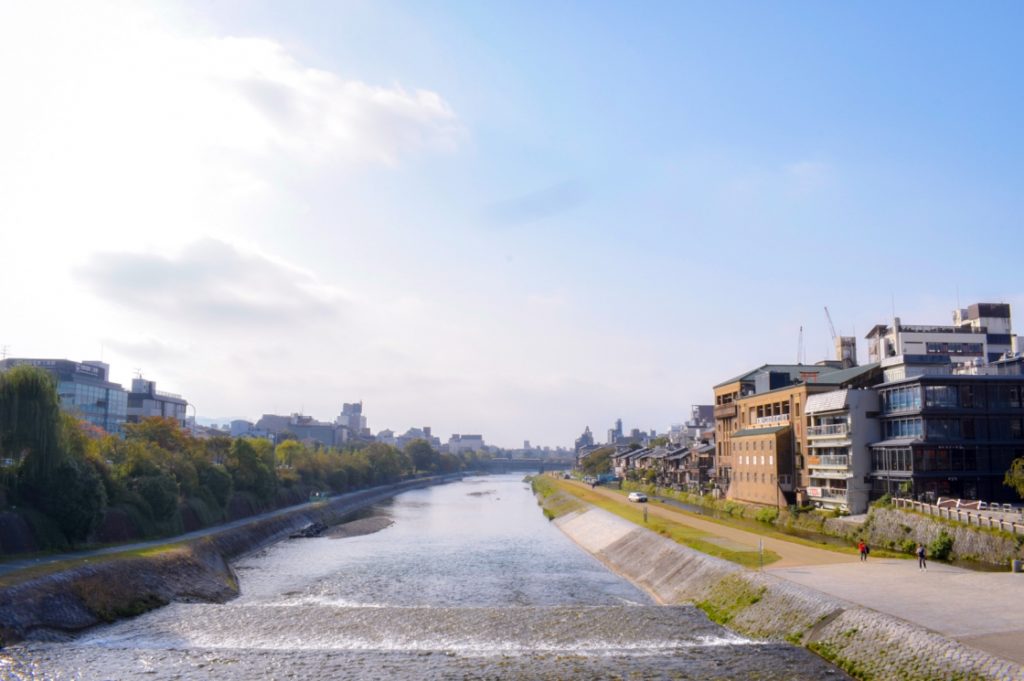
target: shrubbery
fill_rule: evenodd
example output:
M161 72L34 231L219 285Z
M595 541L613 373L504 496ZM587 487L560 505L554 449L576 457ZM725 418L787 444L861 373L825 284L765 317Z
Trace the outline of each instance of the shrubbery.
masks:
M208 525L248 512L256 512L309 497L314 491L344 492L368 486L391 483L414 474L456 472L475 462L478 455L441 455L424 440L413 441L403 451L381 442L341 451L287 439L275 447L269 440L221 437L195 439L172 419L153 418L124 426L124 438L107 435L95 427L60 412L55 384L47 372L31 367L18 367L0 374L0 457L18 461L15 468L5 468L0 475L0 509L14 506L28 520L42 548L61 548L87 541L99 525L108 509L119 509L141 537L182 531L181 508L191 509L192 521Z

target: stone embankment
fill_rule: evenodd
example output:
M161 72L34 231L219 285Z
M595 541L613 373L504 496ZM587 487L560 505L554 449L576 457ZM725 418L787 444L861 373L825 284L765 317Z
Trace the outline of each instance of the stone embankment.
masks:
M913 512L889 508L873 508L863 528L863 533L870 544L910 552L917 543L931 547L944 532L952 541L948 557L952 559L969 560L996 565L1008 565L1010 560L1024 558L1024 536L976 527L931 517Z
M923 628L761 572L756 572L694 551L600 509L592 508L561 517L554 521L573 540L613 570L649 592L657 601L668 604L693 603L705 611L711 618L744 635L804 645L859 679L904 679L909 681L964 680L1024 680L1024 671L1020 666L958 643Z
M412 480L344 495L210 534L189 542L171 543L153 548L69 561L66 566L50 567L35 575L30 567L21 579L17 572L4 579L11 585L0 588L0 646L31 636L50 637L139 614L174 601L199 601L224 602L238 595L238 583L229 564L230 560L280 540L313 523L336 524L348 513L389 498L403 491L449 481L460 476L445 476Z

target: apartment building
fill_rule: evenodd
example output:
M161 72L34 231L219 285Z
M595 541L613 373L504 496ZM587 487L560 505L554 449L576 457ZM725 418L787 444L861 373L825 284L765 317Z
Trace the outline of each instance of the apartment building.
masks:
M837 509L855 514L866 512L871 488L870 444L879 441L878 394L873 388L861 389L845 389L812 395L807 400L807 448L806 465L808 481L805 490L807 499L814 505L828 509Z

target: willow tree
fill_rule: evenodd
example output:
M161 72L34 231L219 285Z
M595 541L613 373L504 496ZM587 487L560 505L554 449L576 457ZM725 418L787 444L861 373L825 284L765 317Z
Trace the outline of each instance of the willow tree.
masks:
M21 460L21 472L28 480L42 480L49 476L61 462L64 456L64 449L61 444L61 414L55 381L49 373L39 368L28 366L18 366L0 374L0 451L6 456Z

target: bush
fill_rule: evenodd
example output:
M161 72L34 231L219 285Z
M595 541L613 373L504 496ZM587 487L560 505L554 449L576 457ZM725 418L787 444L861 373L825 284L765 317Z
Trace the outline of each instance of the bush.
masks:
M768 524L774 523L779 518L779 511L775 508L759 508L755 514L755 519L760 522Z
M945 530L941 530L939 536L928 545L928 552L931 557L938 560L946 560L950 557L953 548L954 540Z
M873 502L871 505L875 507L883 508L892 507L892 498L890 494L886 493Z

